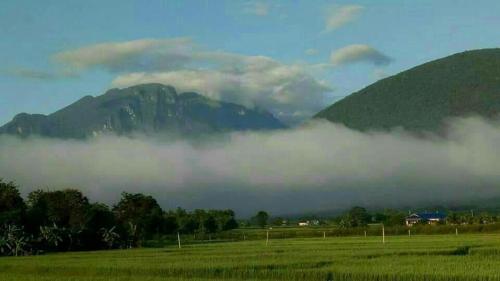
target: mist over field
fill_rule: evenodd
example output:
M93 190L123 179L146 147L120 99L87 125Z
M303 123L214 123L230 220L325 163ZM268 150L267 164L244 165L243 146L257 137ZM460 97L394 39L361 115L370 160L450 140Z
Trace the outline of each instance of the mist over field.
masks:
M316 121L296 129L267 132L234 133L204 142L182 141L167 142L163 139L117 137L113 136L100 137L86 141L33 138L22 139L6 136L0 136L0 175L8 180L15 180L24 194L38 188L58 189L71 187L80 189L92 200L112 204L117 201L122 191L152 194L164 208L232 208L240 215L248 215L259 209L265 209L275 214L342 209L357 204L369 207L393 207L426 205L436 203L457 204L500 195L500 160L499 156L500 123L475 118L452 120L446 137L431 136L416 137L402 131L361 133L328 122Z

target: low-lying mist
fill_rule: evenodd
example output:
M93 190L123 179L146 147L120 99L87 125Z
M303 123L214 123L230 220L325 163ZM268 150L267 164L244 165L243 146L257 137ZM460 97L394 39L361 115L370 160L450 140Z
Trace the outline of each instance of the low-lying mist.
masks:
M361 133L338 125L319 121L300 128L282 131L237 133L203 142L177 141L171 142L143 137L128 138L107 136L85 141L32 138L22 140L6 136L0 136L0 177L17 182L23 194L39 188L57 189L70 187L80 189L92 200L112 204L118 200L122 191L152 194L164 208L232 208L241 216L246 216L261 208L276 214L298 213L304 211L339 210L356 204L368 207L395 207L437 204L457 204L500 196L500 124L476 118L468 118L451 121L447 137L416 137L402 131Z

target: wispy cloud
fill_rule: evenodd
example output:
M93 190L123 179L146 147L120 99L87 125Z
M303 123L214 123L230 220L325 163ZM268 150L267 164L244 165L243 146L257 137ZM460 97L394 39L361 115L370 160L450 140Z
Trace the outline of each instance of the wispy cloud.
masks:
M330 32L335 30L355 20L359 15L364 8L363 6L357 5L346 5L342 6L335 6L331 8L327 15L325 22L325 27L324 32Z
M352 44L339 49L332 52L330 58L332 65L342 65L355 63L362 62L370 63L376 65L385 65L391 63L392 59L374 48L370 46L363 44Z
M53 60L75 70L83 70L100 67L111 72L121 72L140 69L141 70L174 69L186 64L190 61L189 55L195 47L190 38L173 38L171 39L144 39L120 42L108 42L100 43L58 53L53 56Z

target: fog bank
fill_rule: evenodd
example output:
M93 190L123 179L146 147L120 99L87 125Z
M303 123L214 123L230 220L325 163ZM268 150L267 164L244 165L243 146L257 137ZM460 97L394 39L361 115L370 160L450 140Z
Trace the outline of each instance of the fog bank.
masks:
M369 207L383 206L388 207L428 205L436 203L457 204L500 195L500 124L475 118L453 120L447 137L415 137L402 131L362 133L337 125L319 121L297 129L269 132L234 133L219 139L212 139L204 143L181 141L168 142L144 137L129 138L108 136L85 141L32 138L24 140L6 136L0 136L0 177L19 183L23 195L36 188L79 188L92 200L113 204L123 191L153 194L164 208L233 208L241 215L247 215L259 209L265 209L273 213L292 213L340 209L359 204Z

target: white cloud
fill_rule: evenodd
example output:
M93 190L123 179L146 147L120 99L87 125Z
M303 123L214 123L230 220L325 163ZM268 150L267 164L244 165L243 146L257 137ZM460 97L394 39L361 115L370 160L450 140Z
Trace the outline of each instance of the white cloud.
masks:
M389 207L402 206L426 206L440 202L457 203L500 195L498 167L500 160L493 151L497 151L500 138L500 124L471 118L455 121L447 139L415 137L400 131L363 133L325 122L313 123L297 129L260 133L253 132L232 134L224 138L193 144L184 141L168 143L151 139L116 137L103 137L87 141L33 139L22 140L0 135L0 174L7 180L16 180L24 194L36 188L78 188L95 200L115 203L122 191L149 193L156 197L165 208L185 207L190 208L234 208L241 214L249 214L259 209L265 209L274 213L295 213L299 211L344 208L356 205Z
M343 6L336 6L331 9L326 17L325 28L324 32L330 32L335 30L343 26L357 18L358 16L365 7L358 5L345 5Z
M118 76L113 82L113 86L122 87L143 83L150 83L154 82L172 85L180 91L195 91L213 98L236 103L251 107L257 106L267 109L288 124L294 124L314 114L325 106L324 95L332 89L326 83L316 80L306 73L301 65L285 65L266 57L243 57L242 66L235 69L197 69L147 73L143 72L130 73Z
M375 65L385 65L390 63L393 60L379 51L370 46L362 44L353 44L334 51L331 54L330 59L333 65L340 65L356 63L360 62L364 62L371 63Z
M131 41L119 42L109 42L96 44L58 53L53 56L54 60L64 65L72 68L76 70L87 70L85 69L100 67L112 72L121 72L133 69L137 70L174 69L186 64L190 62L190 55L195 47L189 38L175 38L173 39L143 39Z

